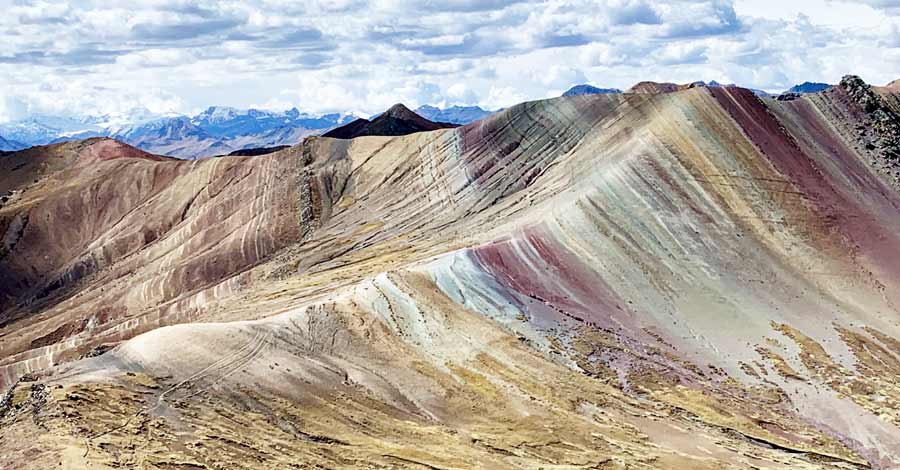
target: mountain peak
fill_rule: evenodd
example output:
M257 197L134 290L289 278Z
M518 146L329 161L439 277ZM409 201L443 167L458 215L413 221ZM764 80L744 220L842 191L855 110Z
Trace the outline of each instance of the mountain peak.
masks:
M603 94L621 93L621 89L611 88L600 88L586 84L580 84L572 87L561 95L563 96L575 96L580 95Z
M359 119L323 134L324 137L347 139L364 136L397 136L410 134L418 132L435 130L445 128L457 127L457 124L442 122L434 122L412 111L403 104L399 103L392 106L385 112L371 120Z
M390 107L383 115L392 117L400 119L411 119L417 117L422 118L420 116L401 103L397 103Z
M801 94L812 93L816 93L827 89L832 87L832 85L825 83L804 81L803 83L793 86L784 93L797 93Z

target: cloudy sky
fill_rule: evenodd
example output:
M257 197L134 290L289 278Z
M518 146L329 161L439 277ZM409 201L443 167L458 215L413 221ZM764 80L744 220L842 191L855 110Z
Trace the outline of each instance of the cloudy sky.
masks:
M674 81L715 80L778 92L802 80L836 82L846 73L856 73L871 83L882 84L900 77L900 0L837 1L827 0L679 0L662 3L642 0L372 0L262 0L256 1L94 0L59 2L0 0L0 122L37 114L84 115L126 115L142 109L154 113L192 113L211 105L284 109L295 106L307 112L350 111L372 114L400 101L413 105L479 104L488 109L555 95L578 82L624 89L641 80Z

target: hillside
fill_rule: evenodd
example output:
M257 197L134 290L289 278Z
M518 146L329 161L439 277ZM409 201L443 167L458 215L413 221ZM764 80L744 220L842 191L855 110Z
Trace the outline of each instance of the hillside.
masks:
M62 144L0 156L0 194L13 194L0 208L0 325L0 387L10 391L0 406L0 468L545 468L800 469L895 468L900 465L900 296L900 102L893 88L872 88L851 76L828 90L787 101L760 98L744 88L642 84L629 93L578 95L519 104L466 126L398 136L313 137L274 153L185 162L152 155L107 138Z

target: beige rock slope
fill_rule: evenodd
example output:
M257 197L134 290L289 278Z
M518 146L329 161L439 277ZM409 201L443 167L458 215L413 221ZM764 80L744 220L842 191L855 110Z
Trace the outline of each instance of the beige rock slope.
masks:
M109 140L86 141L0 157L0 192L13 191L0 209L3 387L9 390L0 408L0 467L21 468L890 468L900 466L900 287L900 201L897 159L898 100L890 89L874 89L849 76L839 87L791 101L759 100L748 89L694 88L671 92L577 96L522 104L468 126L398 137L312 138L288 150L261 156L178 162L151 156Z

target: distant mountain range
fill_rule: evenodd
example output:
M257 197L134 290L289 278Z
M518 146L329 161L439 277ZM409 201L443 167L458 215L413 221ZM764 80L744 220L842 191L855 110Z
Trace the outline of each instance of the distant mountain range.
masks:
M345 114L314 115L302 113L295 108L284 112L273 112L254 109L242 110L226 107L211 107L195 116L168 116L144 119L135 124L118 124L105 117L74 118L39 115L22 120L0 125L0 135L6 137L0 145L13 149L97 137L111 137L150 152L188 159L227 153L242 149L296 144L306 136L319 133L352 121L356 116Z
M99 119L91 118L79 119L55 116L37 115L21 120L0 125L0 135L4 136L6 140L19 142L25 146L48 144L62 138L73 136L77 138L86 138L94 135L87 135L102 133L103 129L96 121Z
M284 112L276 112L254 109L243 110L229 107L213 106L194 116L168 116L145 119L135 124L113 124L108 117L73 118L41 115L0 125L0 135L5 137L0 143L0 150L17 150L32 146L98 137L111 137L152 153L190 159L206 156L223 155L249 149L277 147L296 144L306 136L320 134L354 121L358 117L348 113L334 113L322 115L313 115L301 112L295 108ZM419 114L430 121L460 125L481 119L494 113L475 106L454 106L443 109L427 105L416 109Z
M586 84L582 84L574 86L562 94L562 96L593 95L591 94L603 94L622 93L622 90L615 88L600 88Z
M223 155L247 149L268 148L296 144L309 135L322 134L360 119L349 113L335 113L319 115L304 113L295 108L281 112L213 106L194 116L173 115L153 118L148 110L138 110L128 118L109 116L95 116L79 118L39 115L0 125L0 151L18 150L32 146L98 137L111 137L150 152L190 159L204 156ZM496 112L476 106L452 106L445 108L425 105L415 109L415 114L431 122L463 125L485 118ZM683 85L668 83L643 82L631 88L627 92L648 92L671 91L698 86L727 86L714 81L706 82L700 81ZM604 88L582 83L567 90L562 96L584 95L623 92L615 88ZM819 92L832 86L824 83L805 82L789 89L785 93L799 94ZM758 95L769 97L777 96L761 90L750 89ZM369 120L361 120L356 126L366 125ZM374 122L379 115L369 118Z
M431 121L449 123L463 125L486 118L497 111L489 111L477 106L453 106L443 109L428 105L425 105L415 109L415 113Z
M347 114L332 113L319 116L302 113L295 108L281 113L252 109L246 110L240 110L228 107L211 107L191 119L192 123L212 135L225 138L235 138L245 136L264 134L287 127L300 127L311 130L318 130L329 129L352 120L354 116Z
M798 93L802 94L811 93L816 93L827 89L832 87L832 85L824 83L808 82L804 82L804 83L796 85L785 91L785 93Z
M353 120L355 116L335 113L318 116L302 113L295 108L284 112L275 112L253 109L243 110L227 107L211 107L193 117L180 116L160 118L137 125L114 130L109 136L151 152L183 158L228 154L240 150L264 147L274 147L299 143L303 138L344 124Z
M175 156L182 158L192 158L229 153L235 149L226 138L215 136L193 123L191 118L185 117L169 117L158 119L136 126L119 129L110 136L152 153Z
M24 148L29 147L28 146L15 141L8 140L0 136L0 151L11 151L20 150Z

